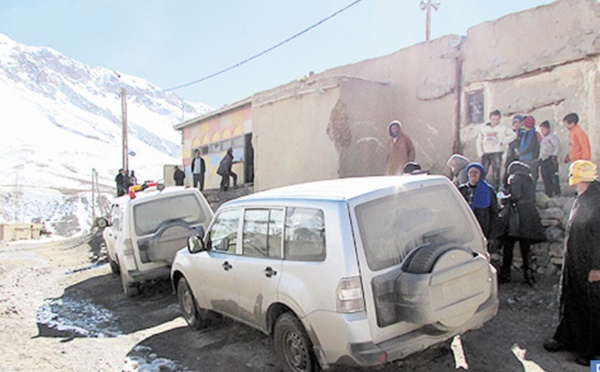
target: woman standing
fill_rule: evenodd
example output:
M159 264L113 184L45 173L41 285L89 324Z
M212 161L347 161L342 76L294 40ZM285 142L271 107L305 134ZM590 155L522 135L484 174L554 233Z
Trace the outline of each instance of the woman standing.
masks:
M467 182L459 186L459 190L472 209L483 231L485 237L489 239L495 224L498 213L498 205L495 190L484 180L485 176L485 169L480 163L474 162L469 164L466 168L468 180Z
M514 161L508 167L508 183L505 187L506 200L504 208L509 208L503 218L505 228L500 237L503 243L503 261L499 279L500 283L510 282L514 243L518 240L523 261L523 275L526 283L533 286L534 280L530 268L530 245L540 242L545 241L545 233L536 207L535 184L532 178L530 168L522 162Z

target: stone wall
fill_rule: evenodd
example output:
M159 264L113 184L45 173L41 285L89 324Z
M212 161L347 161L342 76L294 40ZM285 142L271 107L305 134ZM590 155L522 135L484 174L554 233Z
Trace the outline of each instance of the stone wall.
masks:
M574 201L574 197L560 197L548 198L544 192L537 192L536 199L539 214L545 230L547 241L533 245L531 249L532 258L531 263L531 267L537 274L548 275L560 274L562 268L565 239L565 231L570 210ZM513 270L520 270L522 266L522 258L517 243L514 248L513 257ZM502 250L492 254L492 259L500 264L502 261Z

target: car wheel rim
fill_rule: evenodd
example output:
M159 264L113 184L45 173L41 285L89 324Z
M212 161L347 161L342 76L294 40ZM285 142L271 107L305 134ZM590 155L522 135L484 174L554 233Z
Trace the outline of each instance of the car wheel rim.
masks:
M296 371L305 371L308 366L309 355L306 346L300 336L297 332L288 332L284 337L284 353L286 360L291 367Z
M193 318L193 313L194 315L193 308L194 310L193 300L190 292L187 288L182 291L181 298L181 305L186 318L191 319Z

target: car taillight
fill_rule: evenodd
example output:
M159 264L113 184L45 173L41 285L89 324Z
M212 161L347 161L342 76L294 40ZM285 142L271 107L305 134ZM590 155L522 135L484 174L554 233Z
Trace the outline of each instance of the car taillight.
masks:
M350 278L345 278L341 279L338 285L336 293L337 297L337 312L348 313L356 312L364 310L364 297L360 277L354 277Z

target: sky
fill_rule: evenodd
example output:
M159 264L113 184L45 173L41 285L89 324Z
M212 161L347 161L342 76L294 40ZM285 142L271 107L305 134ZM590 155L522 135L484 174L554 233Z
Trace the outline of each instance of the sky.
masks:
M200 79L245 60L293 36L357 0L73 0L0 0L0 32L20 43L32 46L46 46L90 66L101 66L146 79L163 89L173 88ZM331 68L389 54L425 40L425 12L420 9L419 0L362 0L326 22L283 45L237 68L202 82L173 91L187 101L201 102L216 108L242 100L254 94L301 78L311 72L319 73ZM441 0L439 9L431 14L431 39L450 34L465 35L469 27L515 12L554 2L550 0Z

